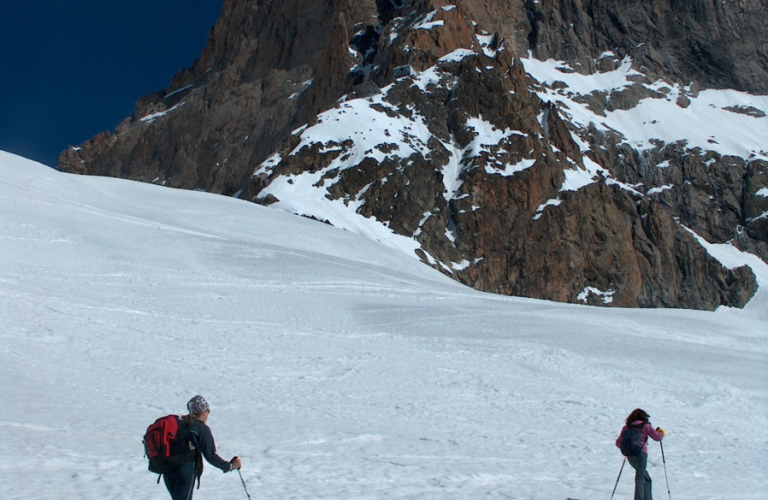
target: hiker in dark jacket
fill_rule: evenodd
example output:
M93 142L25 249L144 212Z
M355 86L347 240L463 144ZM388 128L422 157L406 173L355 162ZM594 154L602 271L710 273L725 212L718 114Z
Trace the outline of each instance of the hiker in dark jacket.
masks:
M647 470L647 461L648 457L647 440L649 436L656 441L661 441L665 435L665 431L659 427L655 428L648 421L650 416L643 409L634 409L626 419L626 424L623 428L616 442L616 446L620 448L623 440L624 434L629 428L634 427L640 429L642 441L642 450L638 455L626 457L629 463L636 470L634 500L652 500L652 482Z
M229 462L221 458L216 452L215 442L210 429L206 424L210 413L210 407L208 403L203 397L198 395L191 399L187 405L189 414L184 416L182 426L187 434L183 443L196 452L190 454L193 458L183 464L180 468L173 472L163 475L165 484L173 500L191 500L193 495L195 478L202 474L203 464L201 456L212 465L226 473L241 468L241 460L236 456Z

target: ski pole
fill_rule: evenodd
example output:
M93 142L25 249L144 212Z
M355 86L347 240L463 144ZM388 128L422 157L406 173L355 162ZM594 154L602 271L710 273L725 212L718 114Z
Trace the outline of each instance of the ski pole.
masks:
M240 469L237 469L240 476L241 481L247 496L249 500L251 500L251 497L247 489L246 484L242 476Z
M619 480L623 470L623 468L626 462L626 457L624 457L615 485L612 493L610 499L611 500L613 499Z
M663 445L661 441L659 441L661 449L663 463L664 465L665 479L668 491L668 495L670 500L671 500L671 494L668 481L666 465L665 457L663 447Z

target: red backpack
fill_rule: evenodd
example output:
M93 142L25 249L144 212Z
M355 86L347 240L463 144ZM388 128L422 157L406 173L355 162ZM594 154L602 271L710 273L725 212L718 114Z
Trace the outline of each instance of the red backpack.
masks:
M178 446L183 439L182 419L175 415L169 415L158 419L148 427L143 439L146 455L149 460L149 471L159 474L166 474L179 468L188 458L183 447Z

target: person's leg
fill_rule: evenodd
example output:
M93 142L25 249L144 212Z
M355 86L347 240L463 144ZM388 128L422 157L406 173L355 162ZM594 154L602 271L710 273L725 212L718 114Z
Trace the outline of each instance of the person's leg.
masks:
M172 474L164 474L163 476L163 480L166 487L171 496L172 499L174 499L175 483L175 479Z
M652 500L651 485L651 479L647 472L647 454L641 453L639 456L628 457L629 464L636 470L635 479L635 489L634 500Z
M172 473L163 475L164 480L172 500L192 500L195 478L193 461L185 464L178 470Z
M652 500L652 481L649 474L648 475L647 469L644 474L645 476L646 481L645 488L645 500Z

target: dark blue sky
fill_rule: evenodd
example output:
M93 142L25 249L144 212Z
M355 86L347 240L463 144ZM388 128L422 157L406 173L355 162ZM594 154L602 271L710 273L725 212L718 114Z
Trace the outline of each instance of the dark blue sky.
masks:
M122 120L133 112L136 100L147 93L166 88L176 72L191 65L200 56L210 30L220 13L224 0L132 0L120 2L86 0L18 2L3 0L0 13L0 150L15 153L51 166L57 165L59 152L70 145L77 145L106 130L112 131Z

